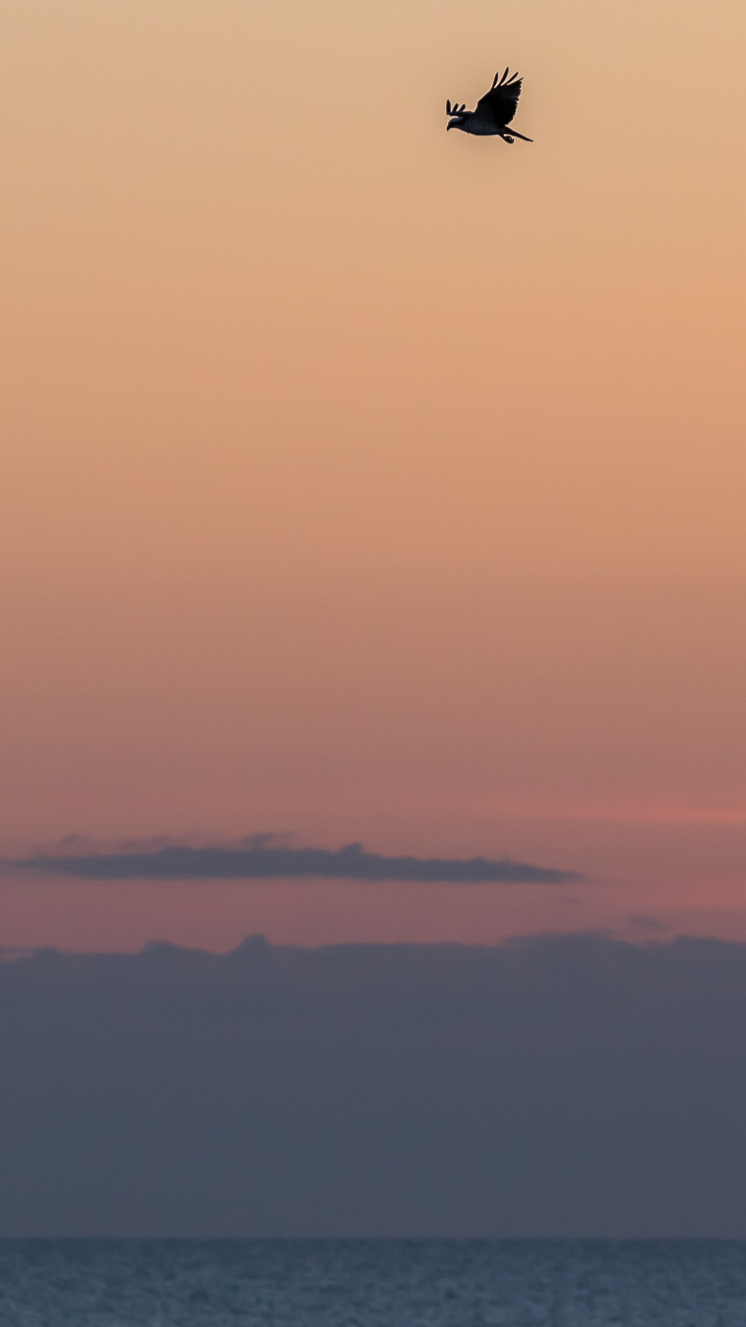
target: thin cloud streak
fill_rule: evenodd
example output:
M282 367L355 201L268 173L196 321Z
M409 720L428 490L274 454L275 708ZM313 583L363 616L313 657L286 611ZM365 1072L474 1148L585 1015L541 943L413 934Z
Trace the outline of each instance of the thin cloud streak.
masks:
M561 869L540 867L508 859L492 860L481 857L459 859L392 856L368 852L357 842L335 850L305 847L271 846L265 836L257 835L237 847L170 845L147 851L90 852L82 854L39 854L24 858L4 859L5 870L22 870L94 880L159 879L275 879L304 877L375 882L385 881L464 884L517 883L559 884L582 879L577 873Z

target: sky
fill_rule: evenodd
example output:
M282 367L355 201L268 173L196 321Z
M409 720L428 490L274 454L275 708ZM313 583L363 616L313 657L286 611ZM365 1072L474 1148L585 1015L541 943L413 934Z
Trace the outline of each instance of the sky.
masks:
M740 0L382 1L375 6L332 0L126 0L0 0L1 215L0 578L4 644L0 660L0 855L26 861L77 834L89 852L126 852L128 843L233 844L256 833L332 851L353 842L378 855L515 861L583 878L482 883L330 879L91 879L9 866L0 877L0 943L132 951L157 938L226 952L255 931L278 943L494 941L519 933L606 928L626 937L687 933L746 940L744 387L744 8ZM445 97L472 105L507 64L526 79L515 126L535 141L511 146L445 131Z
M746 1231L744 1116L746 1108L746 945L691 938L642 947L587 935L525 939L494 948L454 945L273 947L257 936L225 955L155 944L136 954L64 954L48 950L0 964L0 1046L5 1080L0 1105L0 1236L212 1237L216 1236L744 1238Z

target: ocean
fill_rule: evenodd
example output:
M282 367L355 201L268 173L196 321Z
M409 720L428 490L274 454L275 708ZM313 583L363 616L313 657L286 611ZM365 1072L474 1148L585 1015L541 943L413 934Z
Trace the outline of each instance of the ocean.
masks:
M491 1241L371 1240L33 1240L0 1240L0 1324L5 1327L254 1327L545 1327L746 1327L746 1241L609 1241L525 1240Z

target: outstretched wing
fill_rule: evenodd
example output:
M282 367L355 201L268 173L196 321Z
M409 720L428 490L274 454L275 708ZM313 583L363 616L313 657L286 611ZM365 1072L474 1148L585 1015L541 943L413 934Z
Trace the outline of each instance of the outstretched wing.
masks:
M492 120L496 125L503 126L508 125L514 117L521 91L522 79L517 73L509 77L509 70L506 69L501 78L496 73L492 88L477 102L476 113L482 118Z

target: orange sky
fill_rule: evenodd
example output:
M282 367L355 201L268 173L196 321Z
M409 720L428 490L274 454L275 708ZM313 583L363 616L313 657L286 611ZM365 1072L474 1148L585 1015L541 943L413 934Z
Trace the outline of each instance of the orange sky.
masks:
M0 944L136 945L156 935L225 949L253 929L280 939L496 938L515 929L615 924L648 914L678 928L746 937L744 401L745 8L734 0L523 0L260 3L251 0L30 0L0 4L2 236L0 575L3 621L0 839L11 848L70 834L228 836L268 829L331 845L359 838L377 850L503 855L590 872L605 883L550 896L547 892L343 886L97 886L5 880L0 886ZM516 124L535 144L505 145L444 132L444 97L473 102L508 62L526 78Z

